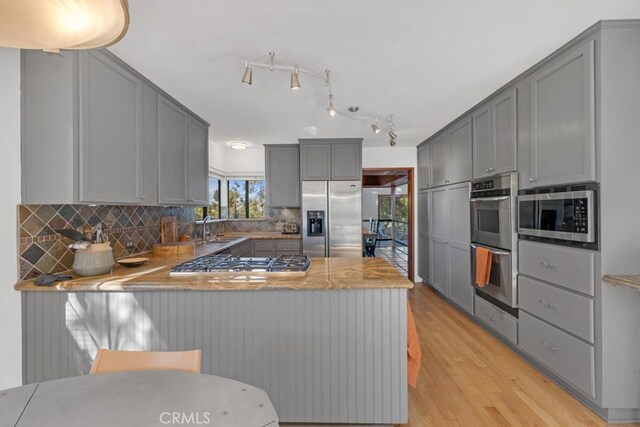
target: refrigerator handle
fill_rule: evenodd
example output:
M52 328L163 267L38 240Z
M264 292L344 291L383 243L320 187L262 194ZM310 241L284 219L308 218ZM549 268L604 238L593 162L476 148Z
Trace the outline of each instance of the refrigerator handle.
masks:
M330 188L330 184L327 180L326 185L326 195L327 193L326 201L325 230L325 240L326 238L325 247L325 257L331 257L331 214L330 209L331 205L330 203L331 193Z

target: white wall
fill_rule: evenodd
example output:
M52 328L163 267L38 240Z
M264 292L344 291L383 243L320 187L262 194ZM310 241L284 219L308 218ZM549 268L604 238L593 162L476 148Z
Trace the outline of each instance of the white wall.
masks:
M215 172L229 176L260 176L264 175L265 165L265 152L263 146L241 150L232 149L215 143L210 142L209 159L209 167Z
M20 59L19 50L0 48L0 145L3 155L3 163L0 169L0 182L2 182L2 203L0 207L0 274L2 281L0 285L0 390L21 385L22 377L21 306L19 292L13 291L13 285L17 280L18 263L17 258L17 206L20 202Z

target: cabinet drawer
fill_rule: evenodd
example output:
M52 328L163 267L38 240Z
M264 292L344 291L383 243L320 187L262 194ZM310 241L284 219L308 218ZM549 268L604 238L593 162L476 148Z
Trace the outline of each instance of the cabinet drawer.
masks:
M588 298L548 285L526 277L520 276L518 282L519 304L520 308L550 323L593 343L594 317L593 301Z
M300 241L296 240L277 240L276 243L276 251L280 252L299 253L300 251Z
M518 327L519 347L563 378L591 396L595 398L595 381L594 348L590 345L520 310L520 315Z
M263 251L269 251L274 252L275 250L275 241L271 240L257 240L253 242L253 248L254 252Z
M517 342L517 320L485 300L475 295L475 316L480 319L502 336L515 345Z
M520 252L519 268L520 273L583 293L592 296L594 295L595 265L595 252L560 246L520 240L519 244Z

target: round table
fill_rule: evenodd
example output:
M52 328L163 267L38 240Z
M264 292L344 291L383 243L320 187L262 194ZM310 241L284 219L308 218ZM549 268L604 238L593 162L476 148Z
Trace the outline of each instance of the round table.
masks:
M216 426L278 426L277 415L269 398L263 390L232 380L210 375L173 371L137 371L88 375L61 379L0 391L0 426L89 426L93 427L114 426L209 425Z

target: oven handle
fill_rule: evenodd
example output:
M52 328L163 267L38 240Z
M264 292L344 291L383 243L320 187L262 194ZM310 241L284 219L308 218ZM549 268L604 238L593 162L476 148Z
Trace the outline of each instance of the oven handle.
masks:
M471 197L470 202L482 202L486 201L488 202L499 201L503 201L507 200L511 197L509 196L496 196L494 197L482 197L472 198Z
M484 246L480 246L487 249L493 254L500 256L508 256L512 253L509 252L501 251L494 250ZM478 248L478 245L472 243L471 246L474 249Z

